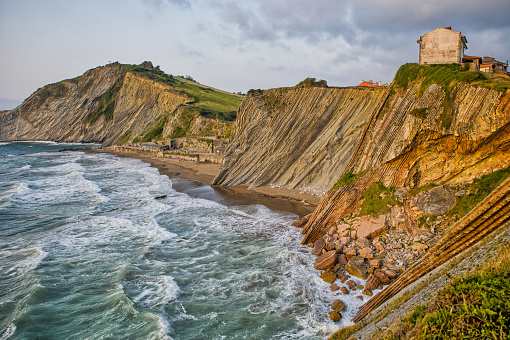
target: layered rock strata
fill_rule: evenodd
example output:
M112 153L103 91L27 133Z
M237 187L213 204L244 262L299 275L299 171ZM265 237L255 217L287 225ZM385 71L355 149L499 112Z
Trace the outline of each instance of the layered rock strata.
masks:
M341 219L357 211L363 198L363 193L372 183L379 182L388 187L419 187L429 183L446 184L454 184L471 180L476 176L504 168L510 164L510 90L503 93L487 89L458 84L456 88L456 99L451 103L445 103L444 92L440 91L438 85L431 85L420 98L417 93L418 84L402 93L394 93L383 108L372 116L353 155L345 169L354 173L367 172L350 184L327 192L303 230L304 235L303 244L313 242L337 225ZM413 110L426 106L428 115L419 117L413 116ZM444 109L446 104L452 112Z
M372 114L381 108L388 93L386 88L286 88L274 89L248 95L239 108L234 134L224 162L212 184L230 186L249 183L252 187L271 185L317 193L321 193L331 188L346 167Z

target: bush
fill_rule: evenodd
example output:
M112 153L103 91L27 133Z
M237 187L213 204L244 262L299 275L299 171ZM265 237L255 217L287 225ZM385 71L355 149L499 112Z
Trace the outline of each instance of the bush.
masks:
M318 81L317 82L315 78L311 78L309 77L307 78L296 85L297 88L303 88L318 87L322 87L327 88L328 86L326 81L322 79Z
M391 206L398 205L402 205L402 203L396 200L393 194L394 188L392 187L388 188L384 186L381 182L375 182L366 189L363 194L363 200L361 206L360 216L371 215L375 217L389 212ZM381 197L381 194L384 194L384 197Z

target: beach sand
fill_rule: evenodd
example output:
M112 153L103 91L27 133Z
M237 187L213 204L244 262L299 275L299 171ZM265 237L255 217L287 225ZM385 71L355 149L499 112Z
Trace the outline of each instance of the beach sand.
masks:
M109 149L89 149L93 152L108 152L124 157L136 158L146 162L157 168L162 175L166 175L172 179L174 189L188 194L193 197L209 199L228 206L260 204L274 210L290 212L302 217L313 212L321 198L294 190L267 186L263 186L248 190L249 185L229 186L209 186L219 170L221 164L209 163L202 163L190 161L182 161L177 159L163 158L141 153L113 151Z

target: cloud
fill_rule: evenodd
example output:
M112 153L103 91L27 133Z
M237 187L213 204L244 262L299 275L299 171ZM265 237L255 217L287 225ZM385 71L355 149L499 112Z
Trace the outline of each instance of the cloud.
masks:
M168 4L176 6L180 8L187 8L191 7L191 1L189 0L142 0L144 4L159 10L163 8L164 6Z

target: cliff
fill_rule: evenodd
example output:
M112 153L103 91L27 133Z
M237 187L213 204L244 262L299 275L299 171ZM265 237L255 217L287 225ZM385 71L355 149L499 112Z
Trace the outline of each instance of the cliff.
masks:
M399 187L416 188L432 183L453 185L469 181L477 176L510 166L510 90L501 91L460 82L450 87L447 93L439 84L430 84L420 93L424 80L418 80L407 87L400 89L393 85L392 92L382 109L374 112L344 172L363 175L352 183L327 192L303 231L304 235L303 243L313 242L338 223L337 221L353 213L360 207L364 191L376 181L387 187L401 188Z
M0 112L0 140L48 140L64 142L92 142L101 143L105 146L133 141L145 141L155 138L180 137L192 132L196 135L218 134L218 126L210 115L214 114L223 118L235 112L242 98L193 83L184 79L165 74L149 62L138 65L124 65L115 63L89 70L79 77L48 85L36 91L19 106L13 110ZM214 102L214 106L211 110L210 102Z
M247 96L240 106L231 145L227 151L225 161L212 184L227 185L249 184L253 187L264 185L271 185L323 194L338 180L338 176L346 167L373 112L380 108L388 93L387 88L314 88L285 88L253 92Z

